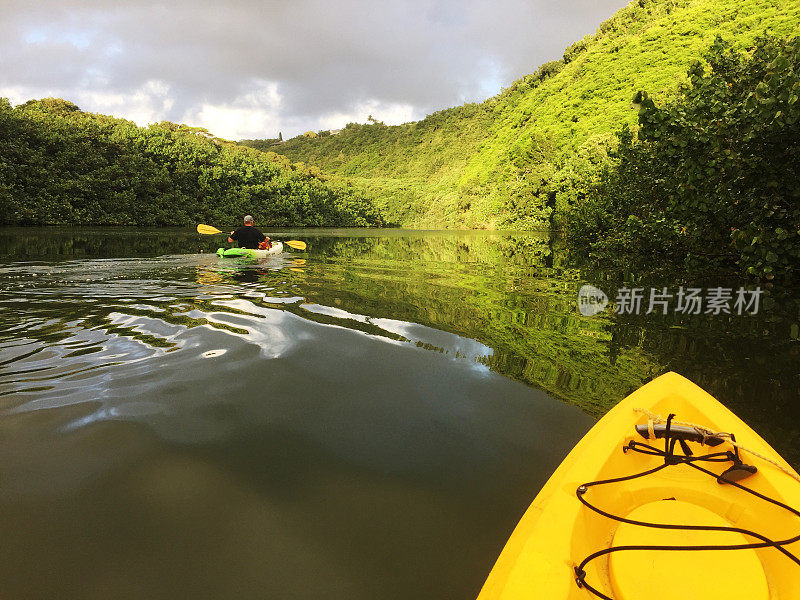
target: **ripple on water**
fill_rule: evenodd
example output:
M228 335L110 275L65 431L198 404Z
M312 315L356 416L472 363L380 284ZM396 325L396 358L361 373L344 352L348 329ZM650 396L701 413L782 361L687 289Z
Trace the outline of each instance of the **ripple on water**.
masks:
M598 413L666 365L658 362L660 349L705 373L735 376L727 358L756 352L764 331L731 338L731 322L715 339L713 326L690 340L691 326L676 333L658 321L650 328L605 316L585 320L574 310L579 274L543 272L531 251L543 248L541 239L486 233L412 234L346 231L309 238L309 252L256 264L225 262L209 255L0 264L0 512L0 569L15 576L0 579L0 597L197 597L288 597L301 588L311 597L390 600L423 597L474 597L505 538L538 488L593 419L552 395ZM796 390L796 368L776 369L798 359L773 335L749 377L781 382L780 388ZM766 420L776 427L798 421L785 411ZM189 231L186 244L205 243ZM715 347L726 360L713 362Z

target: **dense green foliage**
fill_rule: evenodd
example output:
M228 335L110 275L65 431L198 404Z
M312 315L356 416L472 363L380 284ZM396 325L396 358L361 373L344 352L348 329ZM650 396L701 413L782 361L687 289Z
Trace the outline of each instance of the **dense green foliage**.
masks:
M437 112L416 123L388 127L381 124L349 125L337 136L298 137L271 149L292 159L316 165L327 171L348 177L372 194L389 219L416 226L530 227L564 222L566 215L595 187L617 141L616 133L623 124L635 125L637 115L629 100L637 90L648 90L655 100L662 101L678 91L689 65L704 54L718 35L733 41L735 49L747 49L767 30L777 36L791 35L800 25L800 2L787 0L637 0L600 25L599 31L568 47L562 59L543 64L535 74L521 78L497 96L486 101Z
M249 147L264 151L272 151L273 146L283 142L282 134L279 134L279 138L255 139L243 139L238 141L238 144L242 146Z
M472 155L485 140L492 114L485 104L469 104L464 106L439 111L418 122L395 126L387 126L379 121L362 125L350 123L338 135L328 135L320 131L315 137L305 134L270 149L291 159L317 165L325 171L348 177L371 195L387 220L405 225L440 225L457 223L470 209L467 190L459 191L457 181Z
M785 284L794 280L800 259L800 37L789 41L764 37L750 53L736 52L719 39L702 62L697 61L689 70L689 83L679 97L660 107L644 93L635 98L641 103L637 140L626 128L620 135L619 165L607 171L599 190L575 212L568 229L573 244L604 265L621 264L641 274L661 264L684 264L691 270L739 270Z
M165 122L142 129L129 121L82 112L71 102L54 99L28 102L14 108L6 99L0 99L0 225L64 224L155 225L195 224L202 221L223 224L237 224L245 213L253 214L259 224L270 226L308 225L351 226L381 225L378 213L362 192L322 177L318 170L291 164L286 158L243 147L213 137L205 130Z

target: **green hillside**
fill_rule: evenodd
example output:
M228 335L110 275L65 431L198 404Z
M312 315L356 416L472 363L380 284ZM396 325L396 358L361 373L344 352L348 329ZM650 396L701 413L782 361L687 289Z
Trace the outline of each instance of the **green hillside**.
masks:
M291 164L285 157L250 149L212 136L204 129L164 122L144 128L126 120L80 111L76 105L61 99L32 100L14 108L6 99L0 98L0 225L191 225L201 222L231 224L240 222L243 214L251 213L259 223L275 226L363 226L383 224L373 205L357 189L323 176L318 169Z
M378 123L348 125L340 134L297 138L270 148L291 159L320 167L324 171L345 176L372 195L387 219L408 226L533 227L562 222L563 217L597 180L617 139L616 133L624 124L635 125L637 116L631 101L637 91L644 90L657 102L673 95L685 81L688 65L703 56L718 35L738 49L748 49L760 35L790 36L800 28L800 4L795 0L639 0L622 9L601 25L597 33L569 46L561 60L543 64L536 73L516 81L497 96L486 101L440 111L416 123L388 126Z
M733 50L720 37L704 57L689 68L690 84L668 102L657 104L643 92L637 99L640 105L636 135L627 129L621 130L612 168L604 170L596 190L575 206L566 225L566 235L576 255L611 268L641 274L678 269L694 277L726 272L750 276L772 287L790 288L796 286L800 251L800 36L792 38L765 36L749 52Z

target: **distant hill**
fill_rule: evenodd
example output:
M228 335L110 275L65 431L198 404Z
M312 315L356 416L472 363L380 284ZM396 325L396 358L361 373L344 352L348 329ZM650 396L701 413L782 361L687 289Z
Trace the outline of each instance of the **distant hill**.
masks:
M317 168L291 164L288 158L244 147L215 137L205 129L165 122L144 128L123 119L83 112L72 103L61 99L32 100L16 107L0 97L0 225L193 225L204 221L222 226L239 223L248 212L263 226L366 226L383 224L379 214L361 191L322 175Z
M616 133L623 124L635 125L637 113L631 99L641 89L658 101L677 94L691 62L702 57L719 34L736 48L749 48L757 37L767 32L777 36L788 36L800 29L800 3L795 0L640 0L630 3L601 25L597 32L567 47L561 60L543 64L535 73L519 79L492 99L436 112L418 122L396 126L348 124L339 135L300 136L269 149L352 181L371 195L387 219L409 226L532 227L561 222L597 178L617 140Z
M283 141L282 133L279 133L279 138L255 139L243 139L238 141L237 143L242 146L249 147L264 151L272 151L272 147L284 142Z

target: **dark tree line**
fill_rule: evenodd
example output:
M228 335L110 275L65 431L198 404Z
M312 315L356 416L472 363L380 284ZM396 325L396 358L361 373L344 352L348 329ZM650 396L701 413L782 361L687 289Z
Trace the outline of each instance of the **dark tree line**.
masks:
M215 138L205 130L166 122L144 128L125 120L83 112L70 102L59 99L36 100L14 107L5 99L0 99L0 225L190 225L198 222L236 223L248 212L265 226L370 226L383 224L371 201L347 184L325 178L322 174L271 153L264 153Z

